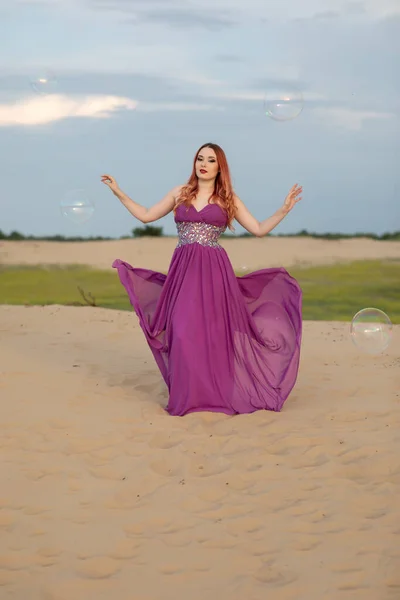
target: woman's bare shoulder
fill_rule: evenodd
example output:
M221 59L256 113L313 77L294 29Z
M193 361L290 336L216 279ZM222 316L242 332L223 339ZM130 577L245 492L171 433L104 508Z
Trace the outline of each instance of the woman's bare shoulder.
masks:
M172 195L173 193L175 203L177 202L179 198L183 188L185 187L185 184L181 184L176 186L175 186L172 191Z

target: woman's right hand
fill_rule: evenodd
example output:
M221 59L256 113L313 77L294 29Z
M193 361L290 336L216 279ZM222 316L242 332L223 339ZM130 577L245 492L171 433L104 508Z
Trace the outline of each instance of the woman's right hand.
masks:
M101 181L105 184L111 189L114 194L118 191L119 187L116 181L111 175L106 175L106 174L101 176Z

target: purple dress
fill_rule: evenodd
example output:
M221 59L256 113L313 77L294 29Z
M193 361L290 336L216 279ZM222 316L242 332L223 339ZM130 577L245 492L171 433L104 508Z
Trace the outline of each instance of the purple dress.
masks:
M200 211L180 205L175 216L179 239L167 275L141 268L135 268L121 260L115 260L113 264L127 293L169 391L168 413L177 416L199 411L221 412L230 415L254 412L261 409L280 411L295 383L298 371L302 328L302 293L298 283L282 268L270 268L257 271L241 277L236 277L226 252L218 243L219 236L226 230L227 220L225 211L218 204L208 204Z

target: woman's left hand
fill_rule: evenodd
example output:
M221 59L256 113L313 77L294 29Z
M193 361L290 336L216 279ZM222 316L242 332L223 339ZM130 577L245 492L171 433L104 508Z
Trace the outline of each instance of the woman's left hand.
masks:
M287 213L291 211L297 202L298 202L302 199L301 195L302 191L302 187L297 184L295 184L291 189L288 194L286 198L284 203L283 208Z

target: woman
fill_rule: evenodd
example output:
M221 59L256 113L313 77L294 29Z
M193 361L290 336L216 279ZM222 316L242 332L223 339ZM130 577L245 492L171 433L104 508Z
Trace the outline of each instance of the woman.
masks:
M133 216L143 223L153 222L173 211L179 238L167 275L141 268L135 268L120 259L113 263L125 288L169 391L169 401L166 409L170 415L182 416L195 411L223 412L229 415L254 412L261 409L280 411L295 383L298 370L302 327L301 310L302 293L298 283L282 268L263 269L237 278L226 253L218 242L219 236L237 220L249 233L261 238L275 228L301 198L302 188L296 184L290 191L282 207L272 216L261 222L256 220L233 190L225 153L217 144L207 143L196 152L192 173L187 183L174 188L157 204L148 209L131 200L118 186L114 178L104 174L101 178Z

